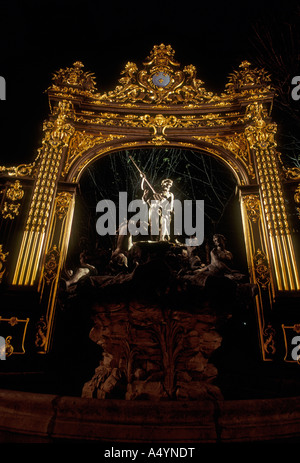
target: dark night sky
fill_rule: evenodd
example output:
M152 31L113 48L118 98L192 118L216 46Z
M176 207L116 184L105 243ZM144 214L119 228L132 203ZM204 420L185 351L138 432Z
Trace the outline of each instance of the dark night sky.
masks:
M1 50L0 73L7 81L7 100L0 102L0 134L1 138L0 165L16 165L20 163L33 161L42 139L42 122L47 117L48 109L46 90L51 83L51 74L61 68L72 65L75 60L82 60L87 71L95 72L99 91L106 91L115 87L122 69L127 61L133 61L139 64L147 57L154 44L169 43L176 52L175 57L182 65L193 64L197 67L198 77L204 80L207 89L218 92L223 90L229 73L236 69L242 60L251 58L250 40L252 33L252 26L258 19L267 21L274 9L286 11L288 2L271 1L223 2L202 1L194 2L108 2L86 0L79 3L53 0L23 1L1 0L0 5L1 26L0 35Z

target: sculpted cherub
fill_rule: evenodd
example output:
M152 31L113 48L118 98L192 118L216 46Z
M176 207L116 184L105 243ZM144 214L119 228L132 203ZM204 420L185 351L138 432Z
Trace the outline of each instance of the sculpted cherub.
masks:
M124 69L121 73L122 76L119 80L120 85L116 86L115 90L113 90L102 96L101 99L109 99L113 100L122 101L127 100L130 96L134 98L138 98L141 89L137 82L137 75L138 69L136 64L132 62L127 62L127 63Z
M183 70L185 76L185 80L184 85L176 90L176 93L182 95L184 100L198 100L209 99L213 96L213 92L207 92L203 86L204 82L196 77L196 67L193 65L187 65Z

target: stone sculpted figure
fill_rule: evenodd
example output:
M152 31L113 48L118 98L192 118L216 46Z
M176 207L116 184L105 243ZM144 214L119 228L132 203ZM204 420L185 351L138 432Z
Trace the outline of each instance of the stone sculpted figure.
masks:
M236 270L231 269L231 265L233 260L233 256L231 252L226 249L226 241L225 237L221 234L213 234L213 240L214 246L210 253L211 263L205 267L196 271L216 276L225 276L228 278L235 280L240 280L245 277Z
M156 240L164 241L165 240L170 240L170 221L171 223L170 215L174 207L174 194L170 190L173 184L172 180L167 178L161 181L161 191L158 193L154 193L145 187L145 177L142 176L141 188L143 191L143 200L149 205L149 221L152 237Z
M77 284L81 279L86 277L88 276L97 275L97 270L94 266L87 263L86 260L86 252L85 250L80 253L79 261L80 259L80 264L74 274L71 270L71 277L69 280L65 281L66 288L67 290L72 286Z

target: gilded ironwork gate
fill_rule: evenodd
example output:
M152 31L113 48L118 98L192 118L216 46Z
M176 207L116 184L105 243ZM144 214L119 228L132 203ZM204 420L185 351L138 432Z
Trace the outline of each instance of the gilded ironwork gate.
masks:
M3 289L3 313L0 322L30 318L31 329L26 330L33 338L34 349L40 353L47 353L51 346L53 324L60 273L67 254L75 203L76 187L83 172L89 164L109 153L139 147L172 146L201 151L223 162L234 174L238 187L250 281L257 284L259 290L256 299L257 319L262 356L264 360L272 360L276 352L276 343L282 336L272 322L272 312L275 304L279 305L280 323L296 326L300 321L294 310L284 312L283 307L289 304L294 307L300 291L299 264L295 257L294 223L299 202L300 173L298 168L288 169L283 165L276 147L276 123L271 120L271 111L274 94L270 76L262 69L254 69L246 60L229 77L223 93L217 94L207 91L202 81L197 77L195 65L182 66L175 60L174 52L170 45L161 44L153 49L141 68L132 62L128 62L115 89L106 93L98 93L94 74L86 71L81 61L55 73L48 91L50 114L43 127L44 135L42 145L34 162L15 167L1 167L1 213L0 278ZM32 300L32 307L26 311L20 308L20 297ZM293 201L286 201L289 194Z

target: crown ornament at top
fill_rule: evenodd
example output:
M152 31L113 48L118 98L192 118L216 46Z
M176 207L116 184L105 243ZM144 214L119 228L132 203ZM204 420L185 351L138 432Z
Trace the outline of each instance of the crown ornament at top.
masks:
M195 66L189 65L180 70L180 65L174 58L175 51L168 45L161 44L154 46L149 56L143 64L144 68L139 70L135 63L128 62L121 74L122 76L119 80L119 85L113 90L100 96L100 100L104 101L120 103L138 103L167 104L186 103L195 104L210 100L213 96L213 92L208 92L203 86L203 81L197 79Z

